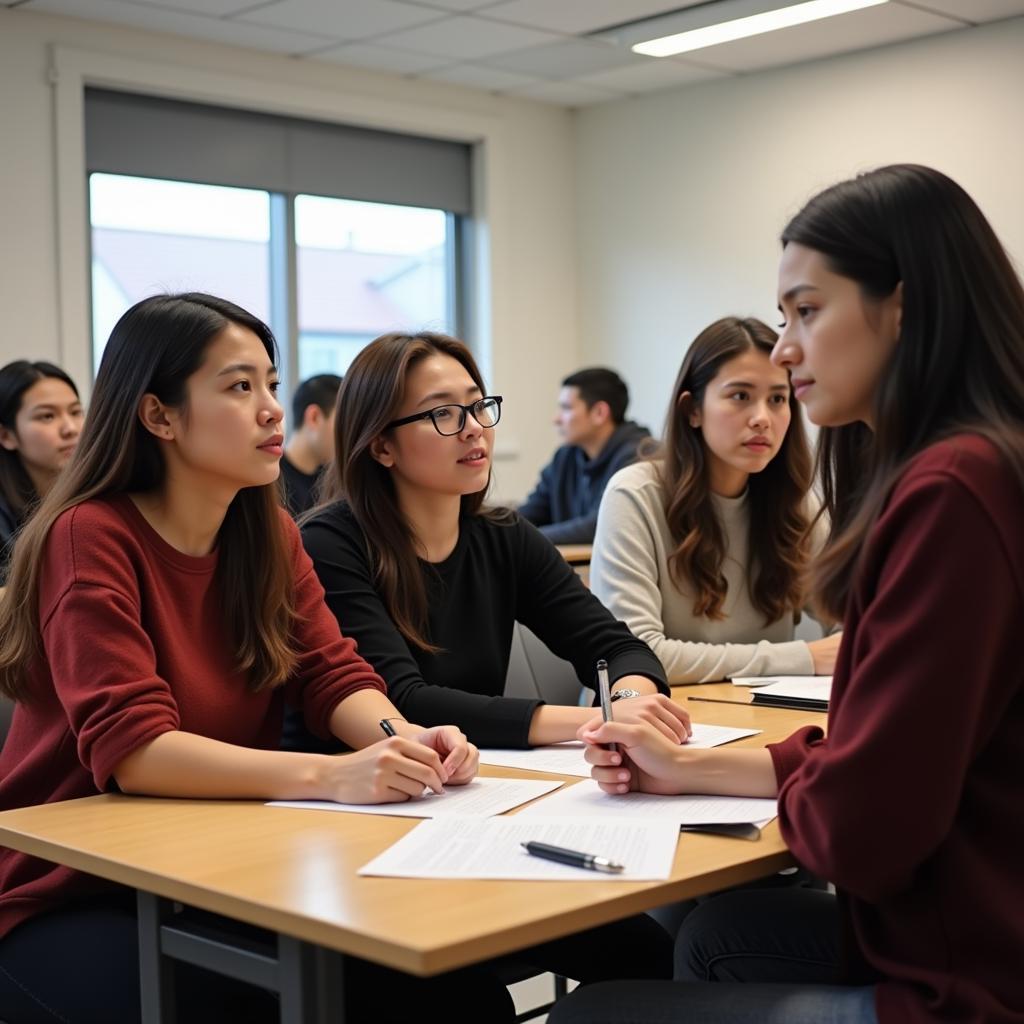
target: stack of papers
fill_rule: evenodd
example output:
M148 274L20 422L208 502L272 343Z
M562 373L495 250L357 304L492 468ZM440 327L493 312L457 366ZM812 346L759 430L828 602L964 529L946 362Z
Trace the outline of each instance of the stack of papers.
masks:
M734 684L754 687L752 701L755 705L762 705L791 708L804 710L827 711L832 683L832 676L791 677L750 677L734 678Z
M584 743L572 741L529 749L488 749L480 751L480 761L484 764L583 777L590 777L590 766L584 759ZM728 743L738 739L757 734L761 730L699 724L692 724L692 734L686 746L697 748L708 748Z
M678 825L666 820L598 821L594 819L570 820L527 819L520 815L508 818L471 819L446 817L425 821L358 871L362 875L414 878L505 879L606 882L612 880L639 881L667 879L670 875L678 837ZM613 876L528 855L521 843L541 842L574 850L595 853L624 865L626 870Z

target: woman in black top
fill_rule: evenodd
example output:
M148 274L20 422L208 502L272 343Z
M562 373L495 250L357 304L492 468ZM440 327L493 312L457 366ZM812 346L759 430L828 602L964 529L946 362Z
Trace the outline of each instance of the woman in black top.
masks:
M46 494L72 455L82 428L84 412L75 384L64 371L51 363L17 360L0 369L0 584L6 579L6 567L13 538L39 500Z
M616 702L616 720L651 722L676 743L686 738L690 726L685 711L671 701L660 661L599 603L555 549L534 527L510 511L484 508L494 428L500 415L501 397L487 396L478 368L465 345L441 334L384 335L362 351L350 368L338 398L335 457L324 490L333 501L304 523L303 538L326 592L328 605L387 683L392 700L410 719L457 723L477 746L523 747L569 740L597 711L502 696L515 622L531 628L555 653L572 663L582 683L594 686L596 660L607 659L612 690L628 698Z
M488 396L474 360L465 345L442 334L379 337L358 355L344 378L335 419L336 454L323 486L328 502L304 521L303 538L334 614L387 684L393 703L409 719L454 722L479 746L520 747L572 739L581 725L601 716L596 710L503 696L515 622L528 626L557 654L572 662L581 681L593 686L596 660L607 659L612 690L630 698L616 701L616 720L649 723L677 744L689 734L689 716L671 700L660 661L598 602L547 539L512 511L484 508L494 428L500 415L501 397ZM667 933L649 917L641 915L522 952L515 960L585 982L611 978L657 978L671 973L671 945ZM470 971L481 990L503 985L504 976L487 963Z

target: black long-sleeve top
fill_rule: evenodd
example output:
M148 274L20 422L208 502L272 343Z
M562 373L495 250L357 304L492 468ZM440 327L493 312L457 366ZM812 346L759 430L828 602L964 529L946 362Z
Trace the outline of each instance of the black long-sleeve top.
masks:
M302 530L304 543L326 593L326 601L345 634L356 640L359 652L386 681L390 698L407 719L424 725L457 724L478 747L526 747L532 717L541 700L503 697L514 625L518 621L532 630L557 655L571 662L584 685L595 686L595 662L602 657L608 662L610 681L635 673L652 679L663 693L669 693L662 665L644 642L634 637L587 589L549 541L515 513L502 523L484 516L463 517L457 545L449 557L438 564L420 563L429 598L428 639L443 650L433 654L408 643L396 628L374 584L373 566L364 535L347 505L339 502L317 515Z

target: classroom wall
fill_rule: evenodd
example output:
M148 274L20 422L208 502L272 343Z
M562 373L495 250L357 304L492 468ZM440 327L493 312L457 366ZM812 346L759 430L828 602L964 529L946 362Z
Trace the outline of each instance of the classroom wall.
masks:
M579 341L576 292L572 115L562 108L524 100L507 99L460 87L296 60L142 31L0 8L0 198L0 364L18 356L64 360L66 345L81 346L81 338L61 338L62 289L58 280L57 152L59 125L49 73L54 47L66 47L101 55L113 65L135 60L165 83L178 77L184 90L198 73L229 76L302 106L303 98L382 110L383 127L412 122L427 134L443 133L448 124L486 121L500 137L501 168L487 179L489 265L481 296L481 344L489 354L490 384L507 398L499 440L495 494L514 500L524 495L556 442L549 422L558 380L579 364Z
M892 162L912 161L933 165L960 181L981 205L1019 265L1024 266L1024 146L1020 106L1024 91L1024 17L875 50L585 109L577 115L577 204L580 320L588 361L603 361L621 368L633 388L635 417L660 430L671 385L686 347L700 329L723 314L752 314L777 323L775 284L779 233L785 222L815 191L861 170Z

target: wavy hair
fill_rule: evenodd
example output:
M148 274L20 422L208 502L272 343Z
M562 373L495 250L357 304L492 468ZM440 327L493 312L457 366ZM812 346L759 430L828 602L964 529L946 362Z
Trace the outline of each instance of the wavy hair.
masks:
M676 546L668 559L669 571L677 586L690 585L694 591L693 615L723 620L728 585L722 568L727 554L725 534L712 499L709 462L702 432L689 424L689 410L702 406L708 386L725 363L751 349L770 354L778 337L770 327L757 319L729 317L716 321L699 333L685 356L674 385L662 445L655 453L667 524ZM749 529L747 584L753 606L764 615L766 625L803 606L803 580L809 547L806 501L812 478L812 460L799 407L790 393L791 422L778 452L762 472L751 474L748 483ZM692 397L689 403L682 398L687 391Z
M834 185L811 199L783 230L782 244L798 243L821 254L832 272L857 282L866 302L881 300L903 285L900 337L874 395L873 430L860 423L822 429L818 464L825 509L832 521L829 541L815 568L812 584L819 606L841 619L870 531L909 460L932 443L958 433L971 432L987 437L1001 452L1024 487L1024 288L997 236L975 202L957 183L934 169L918 165L890 165Z
M50 529L62 514L84 502L110 494L151 491L163 485L167 468L157 440L143 425L137 412L143 396L150 392L171 408L187 406L189 377L200 367L211 342L231 322L254 332L275 362L276 344L268 326L231 302L201 293L151 296L129 309L115 325L101 362L86 423L72 459L24 529L16 545L5 596L0 603L0 692L17 700L31 699L25 683L40 653L39 574ZM292 672L296 660L290 641L294 619L292 565L280 517L277 484L240 489L229 507L217 539L218 557L215 584L219 589L228 642L232 645L236 670L248 676L253 691L282 684Z

